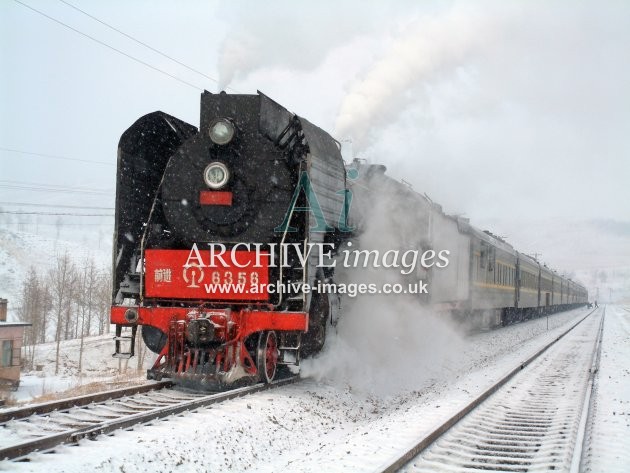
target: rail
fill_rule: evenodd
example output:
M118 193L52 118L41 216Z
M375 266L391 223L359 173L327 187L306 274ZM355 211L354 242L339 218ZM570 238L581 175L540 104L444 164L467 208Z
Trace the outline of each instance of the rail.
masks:
M461 409L429 434L421 439L414 445L394 460L383 466L379 467L377 471L384 473L392 473L401 469L440 438L502 387L515 376L559 341L581 324L597 310L596 308L566 330L549 343L536 352L525 361L521 363L480 395Z
M282 379L270 384L259 383L255 385L235 389L225 392L202 395L196 393L194 398L189 398L164 406L164 399L150 401L144 399L132 406L134 398L128 398L127 404L123 404L120 417L111 419L111 406L108 406L108 416L102 420L90 422L79 418L64 421L79 424L91 424L83 426L29 440L23 441L0 449L0 460L16 460L34 452L48 451L62 444L74 444L85 438L94 439L100 435L110 433L116 430L129 428L136 425L143 424L165 417L243 396L297 382L300 378L296 376L289 378ZM42 416L45 414L37 412L34 416ZM11 425L5 423L5 427ZM71 410L68 415L72 416ZM135 412L140 409L144 411Z

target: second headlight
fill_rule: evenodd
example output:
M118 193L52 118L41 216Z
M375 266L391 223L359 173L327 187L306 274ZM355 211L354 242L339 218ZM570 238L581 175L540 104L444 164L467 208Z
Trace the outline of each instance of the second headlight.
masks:
M226 185L228 181L230 176L227 168L224 163L218 162L211 163L205 168L203 176L206 184L210 189L216 190L220 189Z

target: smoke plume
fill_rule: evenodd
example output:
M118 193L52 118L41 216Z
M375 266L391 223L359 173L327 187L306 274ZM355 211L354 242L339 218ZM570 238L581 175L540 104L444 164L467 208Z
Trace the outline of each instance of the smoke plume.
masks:
M417 18L409 23L392 45L387 53L373 64L362 79L353 84L341 105L336 124L336 133L339 137L352 139L356 150L360 151L370 144L370 137L389 124L396 121L397 117L410 101L417 101L423 92L422 87L441 74L449 74L461 66L493 38L494 22L490 16L480 16L461 8L454 8L441 16ZM413 99L409 96L413 93Z
M379 23L379 11L384 10L388 11L392 7L369 2L349 3L335 3L334 9L322 8L321 3L301 3L297 9L295 2L288 0L280 0L259 8L249 4L229 13L233 18L232 26L220 49L218 62L219 76L219 89L223 90L235 79L244 79L256 70L266 68L284 68L292 70L312 70L320 64L332 50L350 42L353 38L371 32Z

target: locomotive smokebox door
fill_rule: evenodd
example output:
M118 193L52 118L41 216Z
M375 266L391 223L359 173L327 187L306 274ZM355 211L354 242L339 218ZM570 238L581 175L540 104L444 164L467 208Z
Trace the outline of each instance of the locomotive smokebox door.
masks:
M200 129L198 133L186 141L172 156L165 170L161 191L162 207L170 228L185 246L194 242L217 241L225 243L252 242L271 242L277 236L275 230L289 206L297 178L297 165L286 158L286 151L271 140L260 125L261 108L263 100L261 95L232 95L203 92L201 99Z

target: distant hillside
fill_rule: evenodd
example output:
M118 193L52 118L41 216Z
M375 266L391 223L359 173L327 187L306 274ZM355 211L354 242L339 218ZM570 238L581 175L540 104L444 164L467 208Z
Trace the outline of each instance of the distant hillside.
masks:
M11 230L6 228L0 228L0 297L9 300L9 318L10 321L19 302L19 295L22 283L28 273L30 267L34 266L41 275L50 269L55 260L57 255L63 255L66 251L70 256L78 267L91 256L99 268L107 268L111 263L111 245L101 243L99 250L98 242L58 240L53 237L36 234L24 231Z

